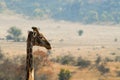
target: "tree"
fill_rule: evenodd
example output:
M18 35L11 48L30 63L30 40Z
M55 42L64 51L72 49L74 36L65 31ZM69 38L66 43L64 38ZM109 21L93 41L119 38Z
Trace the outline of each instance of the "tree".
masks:
M20 37L22 33L20 29L15 26L14 26L10 28L9 28L7 32L10 34L5 37L9 40L9 38L15 41L16 43L16 41L20 41Z
M7 35L6 38L8 40L13 40L12 36L11 35Z
M83 32L83 30L79 30L78 33L79 36L82 36Z

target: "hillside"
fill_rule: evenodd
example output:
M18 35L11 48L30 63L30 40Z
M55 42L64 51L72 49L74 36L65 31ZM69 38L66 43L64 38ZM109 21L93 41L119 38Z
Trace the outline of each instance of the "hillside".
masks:
M85 23L83 24L100 23L98 24L103 23L108 24L108 23L112 24L116 24L120 23L120 0L0 0L0 13L5 13L3 12L9 13L11 11L15 13L20 14L26 16L30 19L46 19L50 18L56 20L63 20L76 22Z

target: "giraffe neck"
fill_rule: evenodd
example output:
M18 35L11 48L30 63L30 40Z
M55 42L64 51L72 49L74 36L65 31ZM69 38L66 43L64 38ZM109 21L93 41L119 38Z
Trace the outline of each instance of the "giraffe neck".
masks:
M29 41L27 44L27 54L32 54L32 50L33 46Z
M33 42L33 32L29 32L28 34L27 43L27 54L32 54Z
M29 32L27 42L27 54L26 63L26 67L27 73L26 80L34 80L34 66L33 57L32 50L33 46L32 41L32 37Z

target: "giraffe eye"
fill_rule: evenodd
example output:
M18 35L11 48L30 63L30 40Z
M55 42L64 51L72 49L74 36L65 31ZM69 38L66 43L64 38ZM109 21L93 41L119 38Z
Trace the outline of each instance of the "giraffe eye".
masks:
M43 39L43 37L40 38Z
M41 38L44 40L45 40L43 37Z
M40 39L45 40L44 37L41 36Z

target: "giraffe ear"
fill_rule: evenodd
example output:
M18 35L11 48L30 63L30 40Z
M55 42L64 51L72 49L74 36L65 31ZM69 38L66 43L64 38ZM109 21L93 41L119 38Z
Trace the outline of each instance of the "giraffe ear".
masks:
M33 31L37 31L37 27L33 27L35 26L32 27Z
M39 34L38 28L36 27L32 27L34 33L35 31L37 35L38 34Z

